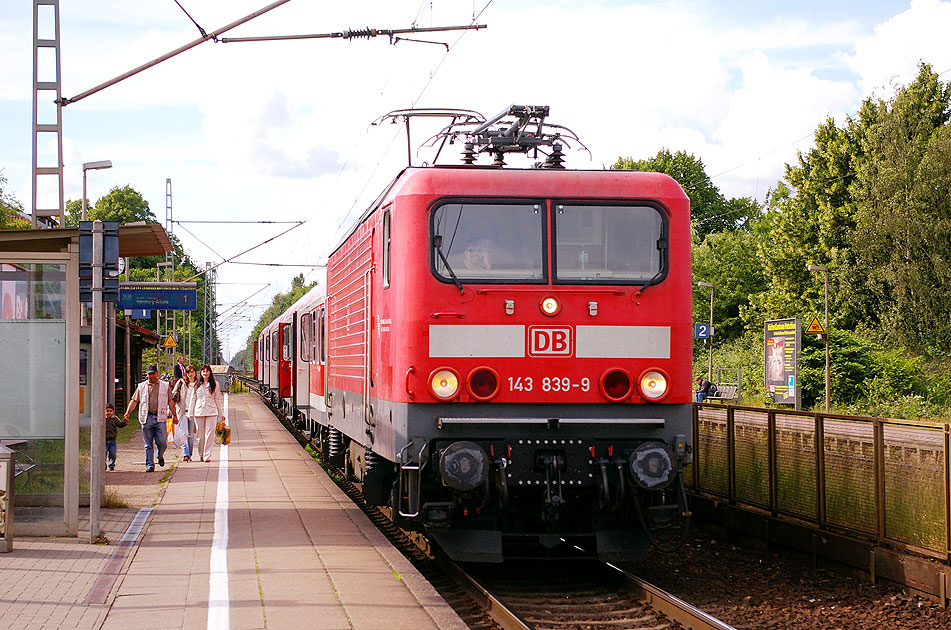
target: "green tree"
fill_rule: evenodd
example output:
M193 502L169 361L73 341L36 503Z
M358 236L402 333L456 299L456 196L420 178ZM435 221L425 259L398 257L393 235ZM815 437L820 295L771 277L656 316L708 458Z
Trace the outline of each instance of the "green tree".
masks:
M820 311L823 305L823 275L808 272L809 263L828 266L830 315L833 328L867 327L919 351L936 351L951 342L951 325L946 314L951 308L951 286L947 281L951 256L951 151L948 127L951 91L926 64L921 65L917 78L889 100L867 98L855 118L848 118L841 129L829 118L816 129L814 149L799 155L797 165L787 165L785 177L771 196L764 219L757 224L759 254L767 277L768 289L750 298L754 308L763 315L778 316Z
M8 181L0 169L0 230L27 229L31 227L30 223L20 218L18 213L24 212L24 208L21 202L5 189Z
M744 333L744 321L749 310L749 296L764 291L766 287L766 279L760 260L756 254L756 235L742 229L709 234L701 244L693 248L692 261L694 280L714 283L714 325L717 342L735 339ZM709 318L709 289L694 285L694 322L706 322Z
M855 229L851 244L855 253L855 271L861 270L868 279L861 289L871 297L884 334L893 341L931 354L944 353L951 340L951 280L951 117L951 85L942 83L927 64L922 64L915 80L901 89L891 101L867 102L862 111L862 152L856 163L856 180L852 187L855 204Z
M683 151L672 153L664 147L654 157L643 160L635 160L631 158L619 158L610 168L614 170L630 170L665 173L675 179L683 188L690 200L691 208L691 217L697 237L702 240L710 233L745 226L752 216L758 215L759 210L757 204L752 199L734 199L728 201L710 179L701 160Z
M158 223L157 219L151 210L148 203L140 193L129 185L122 187L114 187L91 207L87 202L87 220L117 221L122 224L144 221L148 223ZM66 206L66 226L71 227L76 227L81 217L81 201L69 200Z

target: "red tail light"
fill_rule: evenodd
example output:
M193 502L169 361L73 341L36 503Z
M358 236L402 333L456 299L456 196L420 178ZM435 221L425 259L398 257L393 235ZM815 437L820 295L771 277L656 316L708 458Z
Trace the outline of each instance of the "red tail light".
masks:
M604 397L613 402L619 402L625 400L630 396L632 388L632 380L630 376L626 371L617 369L607 371L600 380L600 388Z
M479 367L470 372L467 385L470 395L475 399L481 401L486 401L495 397L498 393L500 380L498 374L490 368L486 367Z

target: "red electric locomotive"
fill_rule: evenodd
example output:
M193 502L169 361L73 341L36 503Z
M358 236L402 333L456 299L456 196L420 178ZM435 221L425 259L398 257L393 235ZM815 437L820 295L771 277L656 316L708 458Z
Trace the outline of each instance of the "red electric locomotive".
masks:
M310 343L327 343L319 379L310 371L310 388L321 385L323 410L313 405L304 417L324 455L362 484L367 503L391 507L396 518L419 524L454 559L493 562L538 545L552 552L577 545L608 559L628 552L658 528L682 526L688 514L680 473L690 457L692 335L689 200L677 183L664 174L623 171L577 171L560 168L562 133L547 133L546 108L512 108L466 134L466 165L406 168L374 203L328 260L327 295ZM541 168L511 169L474 165L480 150L494 154L550 148L550 157ZM286 313L261 335L259 355L277 358L286 325L297 326ZM283 369L264 360L259 369L271 390L284 397Z

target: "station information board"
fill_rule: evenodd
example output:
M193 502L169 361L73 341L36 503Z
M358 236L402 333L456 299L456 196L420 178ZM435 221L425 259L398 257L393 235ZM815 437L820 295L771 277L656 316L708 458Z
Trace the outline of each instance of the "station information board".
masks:
M197 303L197 291L188 289L159 289L137 288L132 289L120 288L118 308L123 309L178 310L195 310Z

